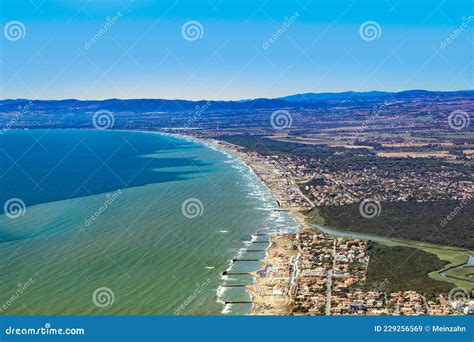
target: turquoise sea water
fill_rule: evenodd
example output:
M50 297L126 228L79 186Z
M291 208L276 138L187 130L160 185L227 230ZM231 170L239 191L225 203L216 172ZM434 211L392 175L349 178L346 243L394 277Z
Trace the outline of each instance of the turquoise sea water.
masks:
M133 132L65 130L57 131L36 130L32 131L10 131L0 137L0 202L3 210L0 218L0 314L144 314L151 315L170 314L203 315L224 313L243 314L250 310L247 304L223 305L224 301L246 301L248 296L242 288L219 287L223 284L243 284L253 280L247 276L220 276L229 267L231 259L244 254L252 258L263 258L264 252L242 253L253 233L270 230L292 230L297 224L284 212L275 211L276 203L268 190L254 174L239 160L222 152L195 142L157 134ZM2 207L12 199L21 199L26 208L22 215L11 215ZM258 263L236 263L231 269L247 271L258 267ZM183 203L189 204L183 214Z

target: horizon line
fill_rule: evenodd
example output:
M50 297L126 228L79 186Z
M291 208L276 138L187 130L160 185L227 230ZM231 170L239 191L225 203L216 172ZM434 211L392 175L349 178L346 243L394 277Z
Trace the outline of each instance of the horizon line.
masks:
M370 90L368 91L357 91L351 90L331 92L307 92L297 93L275 97L259 97L247 99L234 99L230 100L218 99L202 99L196 100L180 98L163 98L159 97L153 98L115 98L117 97L98 99L83 99L73 98L51 99L16 98L6 98L0 99L0 101L20 101L24 100L35 101L66 101L70 100L86 102L87 101L103 101L118 100L122 101L133 100L155 100L178 101L199 102L203 101L210 102L239 102L261 100L281 100L286 101L282 98L293 96L313 94L337 94L354 93L359 94L376 93L397 94L399 93L416 91L433 92L450 93L457 92L474 91L474 89L443 90L430 90L418 88L409 89L397 91Z

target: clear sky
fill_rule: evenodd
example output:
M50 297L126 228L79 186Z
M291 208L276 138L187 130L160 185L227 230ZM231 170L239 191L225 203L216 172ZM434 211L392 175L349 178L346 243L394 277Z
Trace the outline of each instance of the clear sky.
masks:
M473 88L473 55L474 0L355 0L351 1L327 0L202 0L1 0L2 8L0 14L2 30L0 57L0 98L64 99L145 98L218 99L241 99L282 96L302 92L366 91L371 90L396 91L411 89L452 90ZM191 29L185 31L187 22Z

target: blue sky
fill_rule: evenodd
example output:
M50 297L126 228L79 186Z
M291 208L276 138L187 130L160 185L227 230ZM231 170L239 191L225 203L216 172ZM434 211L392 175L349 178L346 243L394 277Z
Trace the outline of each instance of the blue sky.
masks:
M303 92L367 91L372 90L397 91L409 89L451 90L473 89L473 38L474 12L472 1L384 0L343 1L299 0L286 1L236 0L163 0L159 1L143 0L2 0L1 21L2 31L0 57L0 98L64 99L145 98L218 99L240 99L281 96ZM198 40L183 36L182 27L189 21L198 22ZM12 38L4 29L13 21L18 21L23 25L21 39ZM376 36L370 36L370 27L374 28ZM369 26L368 36L364 32L364 26ZM104 31L108 19L110 24Z

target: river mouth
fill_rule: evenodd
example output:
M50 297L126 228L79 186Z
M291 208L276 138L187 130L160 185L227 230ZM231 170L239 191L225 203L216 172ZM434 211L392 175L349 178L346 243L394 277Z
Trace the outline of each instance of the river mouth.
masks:
M441 275L440 276L448 280L453 276L446 274L450 271L455 270L461 270L465 268L474 266L474 255L470 254L468 258L466 263L458 266L457 267L453 267L443 270L445 271L437 272ZM471 285L474 285L474 277L472 274L467 276L472 280L469 281Z

